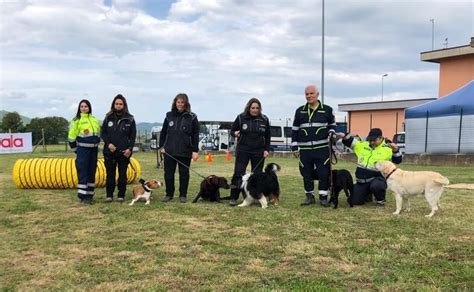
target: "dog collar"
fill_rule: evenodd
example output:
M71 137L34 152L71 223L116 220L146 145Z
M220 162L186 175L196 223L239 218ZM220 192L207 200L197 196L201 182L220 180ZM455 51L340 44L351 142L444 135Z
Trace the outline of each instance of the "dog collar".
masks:
M146 192L151 192L151 190L146 184L146 182L142 183L142 186Z
M386 177L387 180L398 168L396 168L390 172Z

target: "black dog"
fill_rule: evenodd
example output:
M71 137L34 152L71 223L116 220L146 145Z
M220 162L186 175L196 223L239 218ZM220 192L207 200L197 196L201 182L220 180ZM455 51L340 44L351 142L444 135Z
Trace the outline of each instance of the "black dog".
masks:
M226 178L213 175L210 175L204 179L201 183L199 192L195 198L192 203L196 203L201 197L204 200L212 202L220 202L221 200L230 199L230 197L226 197L222 198L220 196L219 188L229 189L231 187L228 183Z
M334 208L338 208L338 202L339 192L344 189L347 199L348 204L349 202L350 207L354 207L353 206L351 199L354 190L354 186L353 179L349 171L343 169L337 170L333 169L331 173L332 177L332 181L331 196L329 203L334 203Z

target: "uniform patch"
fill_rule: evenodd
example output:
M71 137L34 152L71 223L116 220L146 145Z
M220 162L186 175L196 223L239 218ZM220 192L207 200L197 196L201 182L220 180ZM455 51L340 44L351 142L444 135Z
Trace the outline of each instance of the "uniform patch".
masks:
M170 121L169 123L169 127L172 127L174 125L174 121Z
M108 127L112 127L113 125L113 121L109 121L108 123Z
M248 126L247 124L243 124L242 127L243 130L245 130L249 127Z

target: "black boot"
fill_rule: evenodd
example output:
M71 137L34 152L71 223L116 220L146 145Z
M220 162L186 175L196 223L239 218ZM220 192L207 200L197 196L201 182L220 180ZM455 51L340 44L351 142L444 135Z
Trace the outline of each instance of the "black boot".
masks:
M319 197L321 206L325 207L329 207L330 205L327 198L329 197L325 196L322 196L320 195Z
M317 203L315 201L315 199L312 193L306 193L306 198L304 202L299 205L304 206L305 206Z

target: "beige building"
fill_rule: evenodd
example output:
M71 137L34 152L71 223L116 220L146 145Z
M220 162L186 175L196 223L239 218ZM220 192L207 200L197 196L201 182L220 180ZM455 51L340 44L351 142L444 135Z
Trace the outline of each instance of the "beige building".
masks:
M468 83L469 81L474 80L474 37L471 37L471 41L469 45L462 46L433 51L423 52L421 54L421 60L423 61L437 63L439 64L439 92L438 97L443 97Z
M362 136L366 136L371 128L377 127L382 129L385 137L391 139L396 132L404 131L404 111L406 108L422 104L437 99L435 98L428 99L420 99L396 101L372 102L363 103L341 104L338 105L338 111L348 112L348 132Z
M437 99L435 98L424 99L393 101L341 104L338 105L338 110L344 112L348 112L347 123L348 121L348 131L361 136L366 136L371 127L376 127L381 128L385 137L390 138L397 132L404 131L404 123L405 121L404 112L406 108L422 104ZM442 97L463 86L470 81L474 79L474 37L472 37L469 45L450 48L426 52L421 52L421 61L440 63L439 88L439 92L438 97Z

